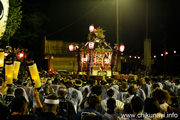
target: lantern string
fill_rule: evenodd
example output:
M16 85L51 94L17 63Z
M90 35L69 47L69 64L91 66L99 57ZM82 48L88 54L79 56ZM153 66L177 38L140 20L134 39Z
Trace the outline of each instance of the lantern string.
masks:
M78 22L82 19L89 15L91 13L102 4L105 0L103 0L93 8L88 12L84 15L79 18L70 24L54 32L47 35L48 36L46 37L51 36L66 29L73 25L74 24Z

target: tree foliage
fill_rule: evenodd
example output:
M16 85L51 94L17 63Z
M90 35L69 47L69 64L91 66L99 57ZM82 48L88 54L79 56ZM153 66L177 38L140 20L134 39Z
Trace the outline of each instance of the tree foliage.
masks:
M9 0L9 11L7 23L6 30L2 39L4 41L8 41L8 44L10 39L14 34L15 34L18 28L20 28L22 17L22 10L21 12L22 5L21 7L22 0Z
M42 5L42 1L41 3L37 1L33 1L29 0L30 1L24 1L22 5L23 15L21 26L21 28L17 30L17 31L13 37L12 38L12 43L17 44L21 45L26 48L33 48L34 51L37 47L39 48L43 38L46 28L45 29L48 19L48 18L44 12L45 7L43 3ZM15 42L16 40L16 43Z

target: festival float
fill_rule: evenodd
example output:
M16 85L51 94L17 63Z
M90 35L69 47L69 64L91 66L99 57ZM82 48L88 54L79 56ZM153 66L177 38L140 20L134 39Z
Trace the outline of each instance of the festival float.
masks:
M113 50L111 46L105 41L105 37L104 32L105 32L102 28L98 27L96 30L92 24L89 28L90 33L88 35L88 41L80 48L79 53L80 60L79 67L79 72L82 73L86 73L87 75L96 76L111 76L112 74L112 62Z

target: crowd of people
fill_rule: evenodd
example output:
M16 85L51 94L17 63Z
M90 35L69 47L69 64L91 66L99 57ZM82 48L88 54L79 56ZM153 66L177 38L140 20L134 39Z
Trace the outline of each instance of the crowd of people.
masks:
M86 78L86 76L81 76L77 79L70 75L61 74L57 72L49 73L45 71L39 72L41 83L41 88L34 88L29 76L28 72L24 72L19 76L17 80L13 80L13 85L7 85L3 77L0 77L0 120L96 120L128 120L141 119L154 120L179 119L180 111L180 98L179 100L180 92L180 77L164 76L138 76L138 80L130 79L116 79L112 77L101 78L101 79L93 77Z

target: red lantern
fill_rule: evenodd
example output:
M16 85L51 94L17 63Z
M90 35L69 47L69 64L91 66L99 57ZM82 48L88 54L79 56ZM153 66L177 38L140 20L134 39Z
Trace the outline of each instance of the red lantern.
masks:
M19 56L21 57L19 58L22 58L24 57L24 54L22 53L21 52Z
M95 42L91 41L89 43L89 49L93 49L94 47L94 43Z
M82 62L84 63L87 62L87 58L82 58Z
M70 44L72 45L69 45L69 49L70 51L74 51L74 45Z
M23 58L24 56L24 52L23 51L19 53L18 52L18 56L19 58Z
M96 58L94 58L94 63L93 61L94 65L97 61Z
M124 44L121 44L119 48L120 53L121 52L124 52L125 47Z
M168 55L168 53L169 52L165 51L165 55Z
M8 53L4 53L5 58L7 55L8 57Z
M52 67L49 71L51 75L52 74L54 70L53 69Z
M92 25L89 26L89 31L92 32L94 32L94 26Z

